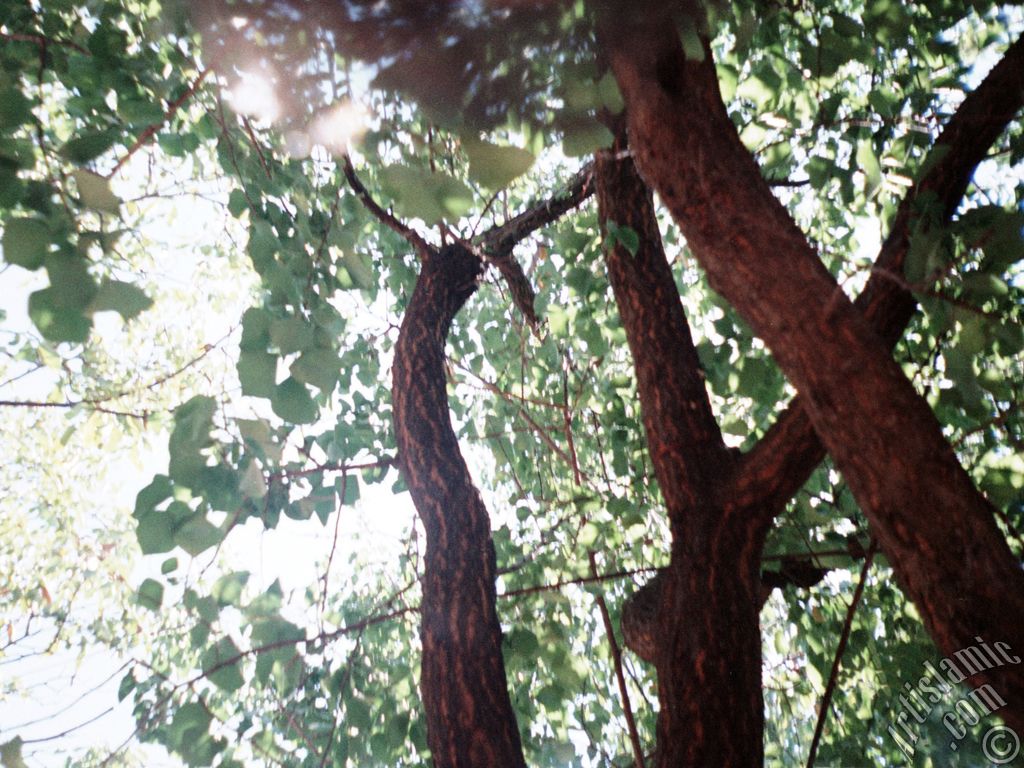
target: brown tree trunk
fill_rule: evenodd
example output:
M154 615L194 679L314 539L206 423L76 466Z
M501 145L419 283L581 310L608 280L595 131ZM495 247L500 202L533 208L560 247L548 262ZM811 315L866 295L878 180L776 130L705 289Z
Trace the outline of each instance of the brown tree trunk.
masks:
M444 372L444 346L452 318L475 290L483 263L462 246L450 246L439 251L424 248L420 275L400 330L393 368L394 423L401 467L427 535L421 605L422 672L421 685L429 744L438 768L469 768L473 766L525 766L517 723L509 698L501 646L501 630L496 610L496 566L488 513L471 479L451 425Z
M866 320L843 293L759 173L751 154L743 147L722 103L709 47L705 43L701 60L686 60L673 19L632 5L621 8L602 29L602 38L628 110L630 135L637 166L671 211L714 288L727 298L771 349L780 367L800 392L813 427L846 478L905 591L916 604L940 650L948 653L977 644L976 637L1024 649L1024 576L995 523L992 509L962 469L927 404L917 395ZM971 684L990 683L1010 705L999 713L1013 724L1024 728L1024 669L1009 664L973 677Z
M622 135L612 152L599 153L595 169L602 228L629 227L640 237L635 254L606 234L606 259L610 280L631 350L649 450L668 513L672 534L671 564L659 580L661 584L654 661L658 671L659 713L657 730L658 766L761 766L763 759L763 714L759 623L760 560L765 531L753 528L732 503L717 493L734 469L734 455L725 447L708 399L704 378L672 273L662 247L651 194L627 156Z
M902 275L913 232L945 227L961 202L975 168L1024 105L1024 37L1011 45L1003 58L956 110L929 153L920 176L897 210L896 217L876 259L870 279L855 304L890 349L896 344L918 306L912 294L898 278ZM804 409L804 398L798 395L746 458L735 479L737 494L760 496L766 500L789 499L802 486L826 453Z

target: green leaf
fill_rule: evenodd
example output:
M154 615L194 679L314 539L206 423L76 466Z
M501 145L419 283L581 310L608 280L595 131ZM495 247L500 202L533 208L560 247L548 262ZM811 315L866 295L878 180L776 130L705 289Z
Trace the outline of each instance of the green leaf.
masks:
M342 262L354 285L358 288L365 290L372 288L376 283L376 278L369 257L360 251L352 250L345 250L342 256Z
M297 658L299 643L305 640L305 631L279 616L273 615L255 620L252 625L252 648L258 650L255 673L257 679L264 683L268 682L272 675L285 683L297 673L300 664Z
M138 492L133 513L134 517L139 518L152 511L162 502L172 496L173 486L166 475L156 475L149 485Z
M218 544L223 540L223 534L221 530L208 521L204 515L197 514L179 527L174 533L174 543L193 557Z
M241 599L244 588L249 580L251 574L247 571L236 571L221 576L215 583L211 591L211 595L221 607L230 606L241 607Z
M122 701L136 688L137 683L132 672L130 672L124 676L120 682L118 690L118 701Z
M0 745L0 763L5 768L29 768L22 758L22 747L23 741L20 737L16 737Z
M497 145L475 139L463 140L463 146L470 160L469 177L488 189L497 190L504 188L514 180L528 171L536 160L532 153L517 147Z
M569 157L580 157L590 155L598 150L611 147L614 141L614 136L606 126L594 119L573 120L564 128L563 137L563 153Z
M58 307L82 311L90 305L98 290L96 282L88 270L89 261L78 254L59 252L46 255L44 262L51 285L52 300Z
M243 351L258 351L265 352L269 344L269 329L272 316L267 310L256 307L251 307L244 312L242 318L242 335L239 348Z
M205 676L217 687L230 693L238 690L244 685L245 681L239 667L242 657L240 650L230 638L225 636L203 654L201 661L201 668Z
M61 148L61 153L71 161L82 164L89 162L103 154L113 146L117 139L117 133L109 129L103 131L87 132L68 141Z
M0 130L10 130L18 127L31 119L31 102L19 89L12 87L0 88Z
M128 124L139 126L146 126L163 123L165 110L161 104L144 98L127 98L118 100L117 111Z
M294 424L306 424L314 422L318 416L318 408L304 385L291 376L276 387L271 399L271 405L274 413L287 422Z
M381 184L385 192L394 202L396 210L403 216L418 218L430 224L445 220L456 220L469 211L473 202L472 192L461 182L446 174L436 173L404 165L391 165L380 170Z
M245 350L240 353L237 365L237 370L243 394L249 396L270 398L274 396L276 386L277 366L277 356L267 352Z
M162 584L151 578L148 578L143 581L138 590L137 595L138 604L155 611L160 609L163 600L164 588Z
M100 286L88 308L88 312L117 311L125 321L131 320L152 306L153 302L142 289L133 284L115 280L105 280Z
M27 269L34 270L42 266L51 242L51 235L45 224L39 220L27 218L16 218L7 221L2 240L3 255L7 262Z
M613 114L619 114L624 108L624 101L613 73L609 71L597 82L597 90L601 105L606 109Z
M313 346L314 342L313 328L303 319L297 317L273 318L269 325L269 334L271 343L279 348L280 354L285 355L306 350Z
M270 223L263 219L256 219L252 221L247 249L256 271L261 274L274 262L274 256L281 249L281 244Z
M228 201L228 209L232 216L239 219L245 211L249 208L248 200L243 190L235 188L230 194Z
M83 169L75 169L73 173L83 205L88 208L116 214L119 210L122 201L112 192L109 180L91 171Z
M295 379L303 383L312 385L325 392L332 391L339 377L341 361L333 350L315 348L304 352L291 364L290 373Z
M175 425L169 441L170 462L168 475L177 483L193 489L200 480L207 461L200 451L210 443L210 432L216 405L214 399L204 396L196 396L176 409L174 415Z
M143 554L165 553L171 551L174 547L174 521L171 515L163 512L153 510L142 515L138 520L136 534L140 549Z
M1009 287L1005 281L993 274L975 272L963 276L964 291L972 298L981 301L992 298L1001 298L1007 296L1009 292Z
M259 465L256 461L251 461L241 475L238 484L239 490L244 496L255 500L262 499L267 495L268 489L263 473Z
M30 318L45 338L54 342L80 343L87 340L93 322L80 311L63 307L58 302L58 294L52 287L33 292L29 297L28 312Z
M858 144L856 155L857 166L865 174L865 195L870 199L882 184L882 170L877 156L874 151L871 140L863 139Z
M169 745L173 748L180 748L187 744L200 742L203 738L208 736L207 732L212 718L206 707L197 702L188 702L179 708L172 719L169 729Z

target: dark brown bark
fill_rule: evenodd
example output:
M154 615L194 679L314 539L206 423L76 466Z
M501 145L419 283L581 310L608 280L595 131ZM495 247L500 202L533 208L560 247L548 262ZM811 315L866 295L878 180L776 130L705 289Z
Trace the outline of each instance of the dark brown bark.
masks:
M547 200L529 207L503 224L489 229L481 238L481 247L488 261L498 269L508 287L514 304L532 326L536 327L539 321L534 308L535 294L532 286L512 252L516 245L534 231L556 220L585 201L593 192L593 166L588 164L578 172L562 192Z
M913 599L938 647L947 654L976 644L976 636L1024 649L1024 576L994 521L993 510L958 463L929 407L916 393L860 311L848 300L761 176L753 158L742 145L722 103L709 47L705 44L701 60L686 60L672 19L631 5L602 28L602 40L627 106L631 141L637 166L671 212L712 284L765 340L785 374L804 397L811 423L847 480L906 593ZM1024 727L1024 669L1005 665L971 678L971 684L990 683L1009 704L1000 712L1011 724Z
M1016 41L974 92L968 95L944 129L931 150L922 175L900 205L890 231L876 260L874 271L855 303L890 349L896 344L916 309L916 300L901 280L914 229L945 226L959 204L977 164L1024 105L1024 38ZM778 506L777 500L787 501L801 487L826 453L804 409L804 398L798 395L749 454L735 480L739 495L759 497L767 501L762 511L767 515Z
M469 473L451 425L444 372L444 346L453 318L476 289L484 264L473 245L460 243L438 250L374 201L345 157L344 169L348 182L370 212L385 225L402 235L415 249L423 265L399 332L393 367L394 424L400 465L427 536L421 608L422 667L421 684L429 743L436 766L449 767L525 765L517 723L508 694L495 601L496 564L488 513ZM498 264L521 310L533 322L532 290L511 252L516 242L582 203L591 193L591 170L587 166L562 193L531 206L505 224L487 231L480 239L489 256L506 260Z
M508 693L501 644L502 633L495 606L495 558L488 513L469 473L451 425L444 372L444 345L452 319L476 288L483 265L468 249L458 245L425 252L420 274L400 330L393 368L394 421L401 467L427 536L421 609L422 668L421 685L429 742L435 766L447 768L478 766L525 766L517 723Z
M718 492L734 467L734 455L726 448L711 409L702 372L672 273L662 248L651 193L637 173L621 139L613 150L598 155L596 174L601 224L629 227L639 235L639 247L634 255L621 244L606 244L606 261L611 283L633 357L642 414L650 455L664 498L673 536L670 566L659 577L656 644L651 655L658 671L659 704L657 765L759 765L763 758L760 637L758 621L760 584L759 569L763 539Z

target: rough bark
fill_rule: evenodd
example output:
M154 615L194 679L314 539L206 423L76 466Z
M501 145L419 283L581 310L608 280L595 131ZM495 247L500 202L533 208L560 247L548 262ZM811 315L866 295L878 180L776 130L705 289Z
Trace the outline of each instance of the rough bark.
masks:
M918 306L912 294L897 277L902 275L912 233L919 227L944 227L957 209L977 164L1024 105L1024 38L1017 40L974 92L968 95L947 124L929 154L922 174L900 205L890 231L875 262L873 273L855 303L890 349L896 344ZM788 500L804 483L826 453L804 409L804 398L798 395L754 448L749 453L735 479L738 494L765 498L764 514L776 508L775 499Z
M462 242L438 250L373 200L345 157L344 171L351 187L373 215L408 241L420 258L421 270L400 330L393 367L394 424L400 465L427 536L421 607L422 668L421 685L430 748L438 768L496 765L525 766L517 723L508 694L495 601L496 564L488 513L469 473L451 425L444 371L444 346L452 320L476 289L485 265L476 246ZM592 193L592 169L588 165L559 194L530 206L509 221L484 233L479 241L487 256L506 260L498 265L511 287L516 304L533 323L533 291L511 253L515 243L581 204Z
M402 471L425 529L427 541L422 589L421 618L422 661L421 684L429 743L435 765L444 768L479 766L525 766L517 723L508 693L501 644L502 633L496 610L495 561L489 517L462 456L451 425L444 372L444 345L452 319L476 288L483 265L468 249L458 245L425 252L420 274L400 330L393 368L394 423Z
M488 261L498 269L509 289L513 302L533 328L537 327L539 320L534 308L535 294L532 286L513 254L514 247L532 232L554 221L586 200L593 192L593 167L589 163L579 171L562 192L540 203L531 206L502 224L489 229L481 238L481 247Z
M710 405L702 371L672 273L662 247L651 194L636 171L621 139L611 152L599 153L595 170L601 224L632 228L640 238L635 254L612 240L605 250L609 276L633 358L642 415L651 459L665 502L672 533L672 554L669 568L634 597L657 604L657 632L648 657L657 667L660 709L657 730L657 765L759 765L763 759L760 637L758 621L760 584L759 569L763 539L718 492L733 469L734 455L725 446ZM628 630L639 603L624 610L624 633Z
M628 110L631 143L638 168L671 212L712 284L766 342L784 373L804 397L811 424L845 476L906 593L914 601L939 648L947 654L976 644L976 636L1024 649L1024 576L994 521L993 511L956 459L929 407L916 393L860 311L848 300L761 176L752 156L743 146L721 100L709 46L705 43L701 60L686 60L672 18L631 5L603 26L600 34ZM970 679L972 684L990 683L1009 704L1001 713L1012 724L1024 727L1024 669L1005 665Z

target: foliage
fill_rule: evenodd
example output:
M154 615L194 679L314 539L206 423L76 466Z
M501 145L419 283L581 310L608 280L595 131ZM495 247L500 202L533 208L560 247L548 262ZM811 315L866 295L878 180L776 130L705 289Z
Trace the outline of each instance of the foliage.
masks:
M55 404L12 411L4 426L9 456L3 467L3 605L9 629L23 612L63 620L81 589L98 608L58 634L62 641L106 645L133 660L117 695L132 702L140 740L161 744L189 765L411 765L423 762L427 743L417 697L417 605L422 533L407 515L392 532L402 545L383 563L368 540L352 546L342 570L330 550L305 589L291 591L253 565L252 547L230 557L220 551L250 531L299 521L327 542L359 534L350 517L405 489L395 467L389 370L397 329L418 269L406 241L371 214L343 171L339 104L365 109L365 135L351 134L359 177L371 195L435 243L453 233L467 239L560 189L586 156L611 142L596 113L622 108L615 82L597 68L583 4L551 8L530 26L481 18L460 31L477 67L464 78L423 77L446 63L425 33L405 54L359 48L314 14L280 30L260 26L259 5L238 37L199 37L178 7L130 0L9 4L0 9L0 207L3 257L34 330L5 337L5 380L45 365L44 381L4 399ZM625 596L666 558L668 537L642 431L629 351L606 276L596 212L586 205L518 245L544 326L533 333L493 273L449 336L453 421L492 514L509 684L532 765L629 763L624 712L597 598L605 598L615 620ZM742 1L715 4L716 59L733 120L794 217L813 236L827 266L854 293L869 275L874 248L945 118L979 77L969 64L996 56L1024 24L1019 12L986 4L808 3L781 5ZM904 276L924 307L895 352L982 489L1001 509L1016 552L1024 516L1022 441L1022 185L1012 169L1024 156L1024 135L1018 122L992 151L951 228L921 233ZM833 574L815 588L777 593L764 614L769 759L780 766L803 760L866 542L866 523L839 475L826 464L816 472L773 529L765 565L813 552ZM935 650L881 561L874 568L855 620L820 758L824 764L903 759L886 730L898 705L892 692L917 677ZM661 227L718 417L736 447L748 447L762 436L792 392L761 343L704 281L670 221ZM168 460L151 481L140 481L133 511L88 508L80 495L95 472L156 433L167 439ZM218 207L225 219L198 272L183 277L153 231L185 227L203 205ZM191 354L212 341L199 319L223 303L237 328L226 343L234 371L190 367ZM644 744L653 745L653 671L627 653L630 690ZM262 111L243 96L269 81L281 102ZM114 351L105 348L111 311L127 322ZM637 232L609 225L608 238L635 252ZM148 196L175 197L179 221L160 223L172 208L146 205ZM246 69L243 43L261 48L265 70ZM125 538L132 527L146 565L136 568ZM68 578L69 560L95 577L78 585ZM945 765L952 756L937 736L931 761Z

